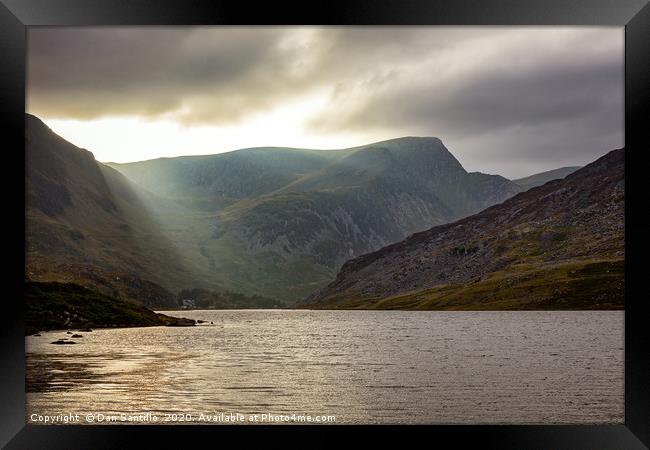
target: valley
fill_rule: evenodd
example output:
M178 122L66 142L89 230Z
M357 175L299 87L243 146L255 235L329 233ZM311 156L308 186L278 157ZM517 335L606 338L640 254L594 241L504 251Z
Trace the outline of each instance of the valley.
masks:
M99 163L89 151L77 147L56 135L37 118L28 114L27 235L27 257L26 276L29 280L75 282L114 296L133 300L150 307L172 308L179 303L178 292L190 289L235 293L247 296L251 308L272 302L282 305L294 304L330 282L345 261L399 241L416 232L463 218L515 195L524 189L501 176L467 172L438 138L406 137L343 150L317 150L278 148L252 148L213 155L157 159L129 164Z

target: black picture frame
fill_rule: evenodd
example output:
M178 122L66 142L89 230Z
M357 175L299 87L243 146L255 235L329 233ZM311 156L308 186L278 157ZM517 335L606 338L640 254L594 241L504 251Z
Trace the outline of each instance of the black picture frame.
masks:
M644 289L650 219L646 219L647 202L645 197L648 143L650 82L650 9L647 0L478 0L453 0L437 1L415 0L358 0L318 2L262 2L214 0L0 0L0 134L3 145L2 166L4 248L6 264L3 295L4 319L0 328L2 368L0 372L0 444L11 449L63 448L67 449L128 448L137 440L159 448L195 446L200 438L221 446L226 438L237 437L240 446L250 437L261 432L272 439L281 431L290 433L290 439L304 437L317 444L334 444L341 427L281 426L237 427L201 426L38 426L25 424L23 291L24 277L24 234L24 197L18 196L18 186L24 182L24 132L26 27L45 25L77 26L86 25L294 25L601 25L625 27L626 246L625 359L625 421L624 425L452 426L357 427L377 440L402 440L404 432L424 439L428 443L452 442L455 448L475 445L505 449L591 449L602 448L633 449L650 447L650 361L647 295Z

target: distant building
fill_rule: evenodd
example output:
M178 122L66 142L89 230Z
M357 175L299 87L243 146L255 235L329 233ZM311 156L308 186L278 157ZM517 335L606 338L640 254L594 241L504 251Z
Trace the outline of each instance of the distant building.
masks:
M181 309L195 308L195 301L191 299L182 299L181 302Z

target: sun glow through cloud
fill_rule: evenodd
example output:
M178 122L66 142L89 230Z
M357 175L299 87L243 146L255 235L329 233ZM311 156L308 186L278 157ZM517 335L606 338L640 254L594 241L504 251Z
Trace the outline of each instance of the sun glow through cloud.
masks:
M286 103L266 113L257 114L227 126L183 125L171 118L150 120L134 117L103 118L93 120L43 119L57 134L81 147L91 150L98 160L104 162L128 162L166 157L220 153L248 147L270 147L274 146L322 149L330 149L367 144L363 137L356 134L336 133L317 134L305 130L305 124L329 99L329 93L322 93L291 103Z

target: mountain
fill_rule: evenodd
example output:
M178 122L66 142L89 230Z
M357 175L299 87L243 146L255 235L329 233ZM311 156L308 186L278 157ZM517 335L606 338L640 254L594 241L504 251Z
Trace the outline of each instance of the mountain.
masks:
M438 138L406 137L343 150L314 150L270 147L245 149L215 155L169 158L133 163L109 165L152 194L165 200L166 210L161 210L153 203L150 209L164 229L163 234L180 249L186 260L193 262L197 272L226 290L253 296L272 297L285 304L302 298L329 283L346 260L396 242L415 232L462 218L506 199L522 190L518 185L500 176L466 172Z
M166 158L124 164L106 163L147 190L165 198L169 198L191 204L196 208L212 211L243 198L254 197L270 193L281 188L305 174L319 169L344 152L339 151L329 152L311 150L278 148L277 147L245 149L216 155Z
M580 169L580 166L570 166L551 170L531 175L530 176L514 180L512 181L520 186L525 190L542 185L550 181L558 179L562 179L579 169Z
M147 306L176 305L174 292L178 284L193 285L193 275L184 267L173 246L160 232L158 225L147 212L147 204L157 204L156 209L165 209L165 202L134 184L117 171L96 161L92 153L71 144L55 134L37 117L26 115L26 279L33 281L52 281L73 282L96 289L106 295L136 301Z
M443 309L475 310L492 309L594 309L623 308L624 276L624 149L612 151L594 162L560 180L555 180L518 194L506 201L467 218L417 233L402 241L346 262L333 282L307 299L304 306L312 308Z

